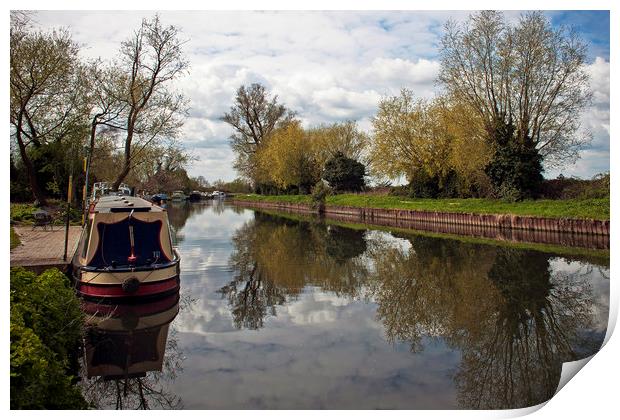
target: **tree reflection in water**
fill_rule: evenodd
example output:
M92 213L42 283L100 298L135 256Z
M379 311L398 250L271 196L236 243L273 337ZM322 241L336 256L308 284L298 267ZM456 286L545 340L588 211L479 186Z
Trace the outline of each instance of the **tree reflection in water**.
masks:
M460 406L480 409L515 408L535 405L551 398L558 384L562 363L591 355L600 347L602 338L583 333L592 328L594 302L588 276L555 272L550 265L553 255L529 250L461 242L456 240L412 235L392 235L329 225L318 219L298 221L256 212L255 219L246 223L233 237L234 251L229 261L235 279L219 291L228 299L236 328L261 329L267 316L277 316L276 307L296 298L305 286L315 286L349 298L364 297L377 303L377 319L383 324L388 341L409 342L411 352L424 352L423 343L431 339L442 340L461 354L461 360L454 377Z
M411 236L412 248L408 251L375 243L372 258L376 268L372 290L379 307L377 314L384 325L388 339L410 342L412 352L422 351L422 339L428 337L442 337L451 346L461 351L461 361L455 379L461 407L486 409L515 408L536 405L551 398L558 384L562 363L593 354L601 343L579 333L591 327L593 301L591 287L585 278L573 275L553 274L549 262L551 255L532 251L476 245L465 246L455 241ZM589 349L577 355L576 348Z
M456 343L463 352L461 367L455 378L459 392L459 401L464 407L490 409L533 406L550 399L556 390L560 377L562 363L590 355L597 351L600 344L590 337L579 334L582 330L592 328L592 292L589 283L575 275L552 274L549 264L550 255L519 250L500 249L493 266L488 275L489 279L502 294L493 317L480 319L484 326L482 335L473 340L466 336ZM576 348L589 349L585 354L577 354Z
M244 224L232 237L233 252L228 263L234 273L232 282L220 289L222 296L228 299L236 328L258 329L263 327L265 317L277 315L277 305L284 305L288 298L296 298L305 286L319 286L326 290L347 296L357 296L360 292L360 282L366 278L367 269L365 264L356 257L362 255L366 248L364 233L350 229L328 226L320 220L298 222L263 213L255 212L255 219Z
M83 395L94 408L137 409L171 409L182 408L181 398L167 390L167 384L173 381L182 369L183 356L179 349L174 329L169 330L169 326L179 312L179 308L185 309L194 302L191 298L185 297L179 301L179 294L142 304L124 305L105 305L86 302L84 308L87 315L87 331L84 350L85 356L81 374Z

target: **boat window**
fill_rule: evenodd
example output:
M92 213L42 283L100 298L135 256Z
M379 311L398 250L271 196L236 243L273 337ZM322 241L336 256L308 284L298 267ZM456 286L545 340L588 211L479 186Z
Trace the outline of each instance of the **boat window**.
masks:
M133 255L136 259L131 265L142 266L157 263L164 263L170 261L162 249L160 241L161 221L146 222L133 218L128 218L116 223L98 223L97 228L99 235L99 242L96 253L87 265L97 267L108 267L112 265L125 266L129 265L129 258L132 252L131 245L131 230L133 230Z

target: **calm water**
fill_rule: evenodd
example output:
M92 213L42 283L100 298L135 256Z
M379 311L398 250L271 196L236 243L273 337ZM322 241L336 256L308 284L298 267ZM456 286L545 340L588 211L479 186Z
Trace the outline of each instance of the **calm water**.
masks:
M278 216L224 205L189 204L169 206L170 219L182 259L181 298L127 309L105 320L91 335L87 351L91 378L82 382L88 397L101 408L259 409L264 408L354 409L377 408L437 409L474 408L516 408L537 404L551 398L558 384L562 362L583 358L599 350L606 331L609 299L609 260L600 256L576 256L569 251L559 254L370 229L357 230L311 218Z

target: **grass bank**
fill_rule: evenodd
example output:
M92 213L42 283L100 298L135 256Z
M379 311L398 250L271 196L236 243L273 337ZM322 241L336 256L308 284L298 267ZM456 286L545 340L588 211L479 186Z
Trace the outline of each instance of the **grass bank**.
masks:
M543 200L527 200L512 203L500 200L488 199L414 199L405 197L395 196L364 194L340 194L327 197L326 205L346 206L366 208L394 209L462 213L485 214L507 214L540 217L609 220L610 216L610 203L609 198L599 199ZM311 200L309 195L291 195L269 196L250 194L239 194L234 199L261 202L278 202L300 204L310 204Z

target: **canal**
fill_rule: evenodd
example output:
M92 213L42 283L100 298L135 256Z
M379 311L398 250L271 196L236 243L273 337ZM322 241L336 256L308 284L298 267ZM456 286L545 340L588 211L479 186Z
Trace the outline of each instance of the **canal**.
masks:
M274 409L401 409L518 408L538 404L554 396L563 363L589 356L599 350L606 332L609 303L609 254L604 252L545 246L501 245L493 242L326 221L315 217L259 212L222 203L169 204L169 217L181 258L181 295L148 304L118 308L110 316L92 310L90 319L101 318L100 328L88 333L81 383L86 397L99 408Z

